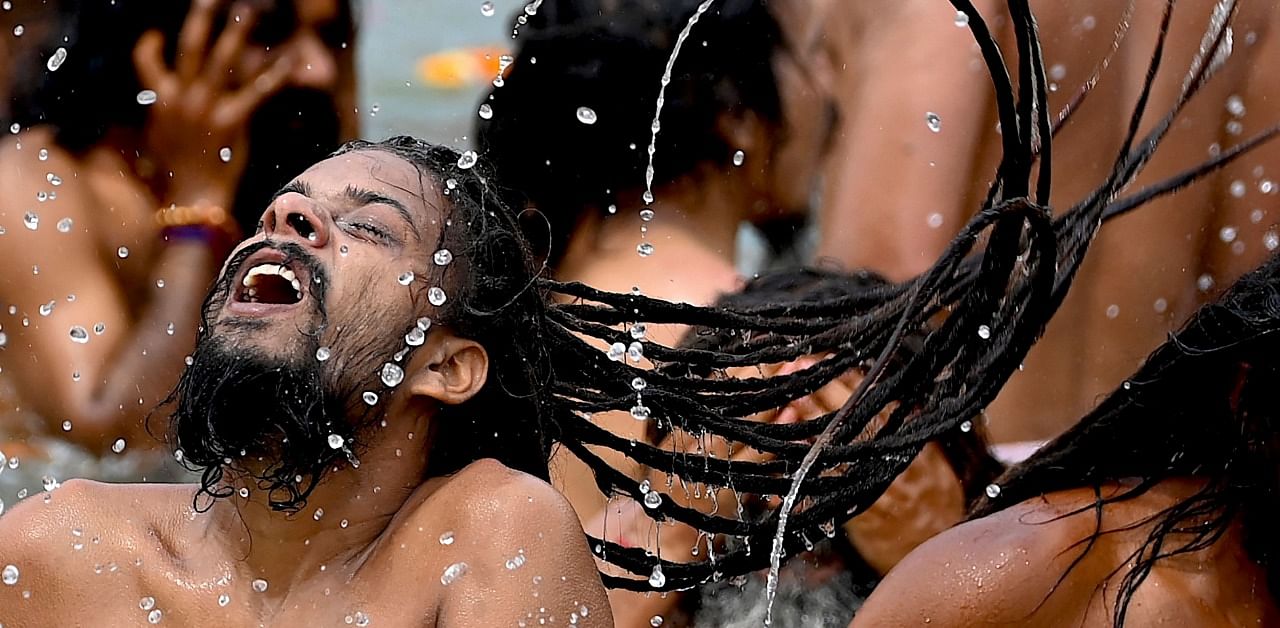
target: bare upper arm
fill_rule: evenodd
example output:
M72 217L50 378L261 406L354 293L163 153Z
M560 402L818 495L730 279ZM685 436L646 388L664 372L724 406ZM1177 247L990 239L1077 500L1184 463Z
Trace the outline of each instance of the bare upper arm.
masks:
M79 418L73 411L87 402L97 387L93 384L106 367L129 322L129 311L114 270L99 255L99 247L91 228L94 213L105 211L80 175L77 162L50 142L46 133L34 132L20 136L21 150L7 142L0 152L0 189L4 189L6 200L0 204L0 224L6 231L0 253L0 303L16 307L16 316L4 320L7 345L0 359L24 391L42 391L22 396L41 414L57 420ZM87 343L73 342L69 331L78 326L89 334ZM48 141L48 159L38 160L37 149ZM56 191L56 199L39 202L36 195ZM61 177L61 186L51 186L47 173ZM109 333L93 335L94 326L101 323ZM38 218L38 223L26 219L28 212Z
M506 468L491 460L482 460L459 473L457 489L467 500L458 510L452 553L467 564L465 571L443 590L438 626L514 625L523 620L529 625L538 625L541 618L548 624L566 625L575 614L579 626L612 626L608 601L576 514L563 496L548 484L533 477ZM442 574L426 574L436 579Z
M1072 562L1084 548L1075 544L1090 534L1093 520L1089 513L1056 519L1052 518L1063 511L1046 512L1043 502L1034 500L948 530L915 549L887 575L855 617L852 627L904 626L929 624L936 626L1024 625L1065 625L1087 612L1094 587L1077 586L1094 574L1094 552L1064 579Z

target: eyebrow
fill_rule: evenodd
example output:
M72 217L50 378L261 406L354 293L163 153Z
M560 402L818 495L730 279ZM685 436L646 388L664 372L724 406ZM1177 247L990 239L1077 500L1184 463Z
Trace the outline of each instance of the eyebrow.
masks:
M417 238L417 231L410 212L404 204L394 198L372 191L349 185L343 190L343 196L348 200L359 206L374 204L381 204L393 207L409 228L409 230Z
M310 186L304 181L298 180L294 180L285 185L272 196L272 203L281 196L288 193L298 193L307 197L312 197Z

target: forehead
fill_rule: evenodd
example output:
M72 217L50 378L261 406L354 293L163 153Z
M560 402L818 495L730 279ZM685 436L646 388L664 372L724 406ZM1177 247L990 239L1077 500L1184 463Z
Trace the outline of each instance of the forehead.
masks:
M305 182L318 195L340 195L349 187L374 192L395 199L407 207L417 220L431 219L444 205L435 178L421 173L417 167L400 157L384 151L367 149L354 151L326 159L316 164L296 178Z

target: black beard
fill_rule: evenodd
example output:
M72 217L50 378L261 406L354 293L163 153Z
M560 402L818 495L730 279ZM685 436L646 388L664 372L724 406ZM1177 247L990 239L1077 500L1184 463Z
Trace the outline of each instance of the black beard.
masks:
M300 246L294 243L265 241L245 248L230 260L225 271L205 301L201 330L190 363L167 401L173 408L169 426L170 440L181 453L179 458L188 468L202 473L202 493L214 498L231 496L223 481L226 475L255 480L259 489L268 491L272 507L281 510L299 510L326 470L352 454L360 422L347 418L361 411L351 403L351 394L325 373L324 364L314 357L328 316L324 305L328 278L322 266ZM302 338L294 355L273 357L233 340L240 333L250 333L259 327L254 320L213 322L233 292L233 283L246 259L255 252L271 246L307 267L317 281L306 287L316 315L316 329L298 332ZM336 449L330 446L329 435L341 436L343 445Z
M264 208L268 205L274 193L295 176L327 157L340 146L340 124L335 100L331 94L315 89L291 88L282 91L262 104L253 115L249 124L250 147L247 165L238 188L234 206L235 218L245 233L253 233Z

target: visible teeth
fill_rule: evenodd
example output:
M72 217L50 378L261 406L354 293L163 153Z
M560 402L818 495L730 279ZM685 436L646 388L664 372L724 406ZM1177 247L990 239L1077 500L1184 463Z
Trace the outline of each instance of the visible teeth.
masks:
M282 277L296 284L296 274L292 271L286 268L281 270L278 274Z
M291 279L291 285L300 296L301 290L301 283L295 278L285 277ZM286 275L282 275L283 278Z

